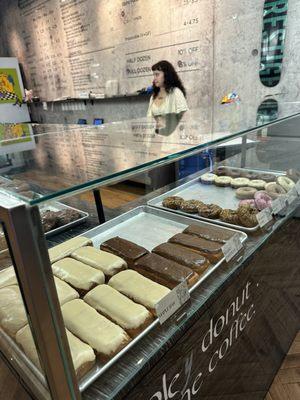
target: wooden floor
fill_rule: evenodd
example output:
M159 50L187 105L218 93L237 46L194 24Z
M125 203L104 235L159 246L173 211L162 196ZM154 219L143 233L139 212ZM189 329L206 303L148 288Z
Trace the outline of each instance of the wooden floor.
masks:
M300 331L294 341L279 371L273 383L265 400L300 400Z

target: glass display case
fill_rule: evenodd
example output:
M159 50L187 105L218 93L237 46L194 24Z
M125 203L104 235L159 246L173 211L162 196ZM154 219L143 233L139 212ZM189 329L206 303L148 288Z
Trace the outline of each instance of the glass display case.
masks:
M197 118L197 111L191 112L178 121L171 118L163 121L136 120L97 126L27 124L21 137L11 138L11 125L1 126L7 133L0 146L1 156L10 161L0 171L0 217L2 222L0 288L0 343L2 356L15 371L26 388L36 399L118 399L139 400L195 399L201 394L203 399L263 399L299 326L299 301L296 288L299 273L296 260L299 256L299 221L297 215L300 191L300 153L299 114L294 110L260 126L214 120L215 129ZM103 207L100 187L131 180L143 173L151 182L144 193L129 203L116 208ZM258 124L269 120L258 118Z

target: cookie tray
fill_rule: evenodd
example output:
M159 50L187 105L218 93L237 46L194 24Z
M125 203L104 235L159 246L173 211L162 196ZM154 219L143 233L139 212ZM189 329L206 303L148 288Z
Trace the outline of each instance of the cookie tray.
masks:
M190 217L196 220L200 220L224 226L233 229L241 230L249 233L254 232L259 229L259 225L250 228L239 225L236 225L224 222L218 219L211 219L200 216L196 214L191 214L178 210L173 210L163 207L162 203L164 198L171 196L179 196L187 200L193 199L202 201L205 203L209 204L213 203L218 205L224 209L237 209L240 200L235 196L235 190L230 187L219 187L213 184L202 184L199 179L206 171L202 173L198 175L200 176L174 189L154 198L147 202L149 206L170 211L174 213ZM238 168L230 168L235 171L252 172L274 174L275 179L279 175L284 175L284 173L279 171L271 171L253 170Z
M84 233L85 237L91 238L95 247L99 248L101 243L115 236L119 236L123 238L134 242L146 248L150 251L156 246L166 241L172 236L186 228L189 224L204 225L212 225L202 221L196 221L188 217L146 206L140 206L114 219L107 222L102 225ZM85 389L111 366L159 323L158 319L155 319L153 323L148 327L105 365L99 363L80 381L79 385L81 392ZM199 280L189 291L192 292L225 261L225 257L216 264L209 267ZM242 242L247 239L247 235L243 232L231 229L220 227L222 229L230 230L236 232L240 235Z

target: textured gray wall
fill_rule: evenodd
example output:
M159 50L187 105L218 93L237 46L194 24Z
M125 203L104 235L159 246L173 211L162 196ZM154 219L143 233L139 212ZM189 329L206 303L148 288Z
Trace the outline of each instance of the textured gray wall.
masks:
M217 131L240 129L241 125L248 126L255 124L258 106L270 95L280 102L279 115L298 110L300 93L299 71L300 59L300 0L289 0L289 9L284 62L281 82L275 88L267 88L260 83L259 72L263 8L264 0L198 0L189 11L188 18L193 10L201 15L201 28L192 29L184 34L191 41L196 34L200 42L200 55L195 58L200 70L182 75L188 90L188 100L191 108L197 108L196 116L207 126L211 123L213 129ZM116 100L105 100L96 102L94 106L88 104L85 111L62 111L61 104L49 103L47 112L43 110L41 105L32 107L33 117L36 121L71 123L75 122L80 118L87 118L90 122L95 117L104 117L108 121L144 117L147 107L146 99L125 98ZM19 33L22 26L16 0L2 0L3 5L0 17L1 33L0 55L17 56L22 61L26 60L26 52ZM177 25L186 18L183 0L168 0L161 11L172 10L163 22L163 26ZM221 97L234 90L238 91L242 101L240 105L220 105ZM141 43L163 44L166 38L155 36L152 29L152 36L144 42L140 40L131 41L126 48L140 49ZM178 59L178 47L171 47L161 52L151 54L151 62L155 62L155 57L165 56L172 61ZM141 26L130 22L126 26L125 35L138 33ZM149 82L149 77L134 80L135 84L130 86L133 91ZM124 63L124 49L116 48L120 66ZM145 6L148 0L141 0L137 8L137 13ZM172 39L176 42L178 34L174 32ZM251 54L254 49L258 50L258 55ZM132 5L132 15L134 16L136 12ZM101 59L107 63L108 56ZM106 43L109 37L104 34ZM123 3L119 1L113 4Z

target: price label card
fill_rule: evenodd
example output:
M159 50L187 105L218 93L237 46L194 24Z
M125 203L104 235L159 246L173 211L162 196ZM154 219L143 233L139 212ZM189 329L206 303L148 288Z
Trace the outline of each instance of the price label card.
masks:
M156 304L156 312L161 325L167 320L184 304L185 304L190 298L187 282L185 281L178 285L169 293L161 300Z
M260 227L264 227L266 225L271 221L272 221L272 213L270 208L266 208L260 212L256 215L257 220Z
M225 257L226 262L229 262L243 247L239 234L236 234L226 242L222 247L222 251Z
M272 206L273 214L279 214L286 206L287 197L285 196L281 196L276 199L272 201Z
M295 187L298 194L299 196L300 194L300 180L296 183Z
M288 204L292 204L298 197L298 193L297 192L296 187L293 187L287 194L287 198Z

